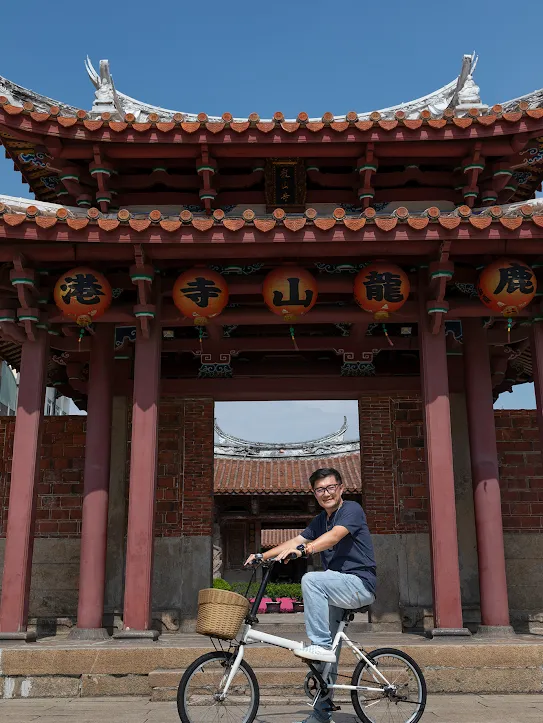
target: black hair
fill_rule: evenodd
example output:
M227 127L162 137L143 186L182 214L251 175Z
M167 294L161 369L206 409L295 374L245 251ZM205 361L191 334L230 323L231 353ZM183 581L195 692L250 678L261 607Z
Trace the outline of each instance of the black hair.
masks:
M333 468L320 468L312 473L309 479L311 486L314 489L316 482L332 475L336 480L338 484L343 484L342 476L341 476L340 472Z

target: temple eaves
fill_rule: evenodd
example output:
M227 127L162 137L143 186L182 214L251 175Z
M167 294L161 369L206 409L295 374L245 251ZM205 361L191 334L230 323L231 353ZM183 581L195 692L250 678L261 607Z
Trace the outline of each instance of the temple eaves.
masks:
M456 116L465 115L469 109L476 108L483 114L489 107L481 102L479 87L474 83L473 74L477 61L476 54L463 55L460 73L454 80L434 92L414 100L389 107L378 111L382 119L393 118L395 113L401 109L407 118L417 118L422 110L428 110L434 116L440 116L445 110L454 109ZM101 60L98 73L87 56L85 67L91 81L95 88L95 98L89 116L98 118L105 112L110 113L112 118L121 118L132 113L137 121L145 120L150 113L154 113L162 120L170 119L176 115L176 111L145 103L118 91L115 87L108 60ZM53 105L58 106L64 115L76 115L78 108L44 96L22 87L0 76L0 95L5 95L12 105L21 105L25 102L31 102L37 111L45 111ZM543 89L521 97L532 107L536 107L543 99ZM181 112L184 121L192 121L197 119L197 114ZM371 112L358 113L360 119L370 118ZM334 116L334 120L339 121L345 120L345 114ZM519 100L503 103L506 108ZM220 121L220 118L209 117L209 121ZM308 119L312 122L321 119ZM233 119L239 121L247 119Z
M214 430L218 440L214 445L215 456L222 457L264 458L309 457L327 457L359 451L359 440L343 440L348 427L346 417L344 417L343 424L337 431L316 439L300 442L269 443L249 441L224 432L215 421Z

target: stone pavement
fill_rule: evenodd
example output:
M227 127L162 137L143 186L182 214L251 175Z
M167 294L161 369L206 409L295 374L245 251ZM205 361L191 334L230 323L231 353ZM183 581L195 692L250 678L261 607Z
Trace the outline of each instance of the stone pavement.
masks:
M179 723L175 703L150 703L146 698L127 698L0 700L0 722L5 723L73 723L103 723L108 720L117 723ZM533 695L437 695L429 696L427 708L421 720L425 723L507 723L543 721L543 694ZM261 705L256 721L260 723L290 723L300 720L307 715L309 708L303 703L297 705L282 706L276 705ZM335 723L357 723L351 706L345 705L334 716Z

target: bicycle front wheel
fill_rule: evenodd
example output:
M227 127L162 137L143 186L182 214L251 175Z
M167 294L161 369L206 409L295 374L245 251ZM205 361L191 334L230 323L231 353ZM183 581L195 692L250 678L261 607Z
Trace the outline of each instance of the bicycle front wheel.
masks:
M196 659L184 672L179 685L177 697L177 708L182 723L252 723L258 710L259 702L259 686L253 669L243 660L229 687L227 694L223 697L223 691L236 655L225 652L211 652Z
M362 723L416 723L422 716L425 708L427 694L425 681L422 672L416 662L408 655L402 651L390 648L383 648L372 651L367 657L379 672L378 674L364 659L359 662L352 676L352 685L372 689L351 691L351 697L353 706Z

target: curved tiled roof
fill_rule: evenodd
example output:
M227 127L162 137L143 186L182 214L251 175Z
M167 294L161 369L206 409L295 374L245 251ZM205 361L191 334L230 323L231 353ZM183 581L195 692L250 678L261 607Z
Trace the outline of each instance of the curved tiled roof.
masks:
M179 112L137 100L117 90L110 72L109 61L101 59L98 73L87 56L85 66L90 79L96 90L92 109L88 113L68 104L59 102L16 84L0 75L0 95L4 95L7 103L14 107L20 106L39 115L47 114L51 109L54 116L78 120L103 118L105 112L116 121L141 124L169 121L195 123L199 126L202 121L213 124L230 123L237 125L248 122L257 123L261 120L255 112L247 118L234 118L229 112L220 116ZM287 122L314 124L360 120L371 120L418 119L421 113L427 113L426 118L437 118L449 111L451 116L468 114L472 107L485 111L488 107L480 102L479 89L473 81L473 74L478 60L474 53L463 57L459 75L441 88L419 98L394 105L377 111L341 114L326 113L322 118L310 118L304 113L299 114L296 120ZM542 99L542 91L538 90L514 100L506 101L504 105L508 111L518 107L519 102L525 103L527 108L533 109L539 105ZM277 121L286 121L282 113L276 113L272 119L262 119L262 123L268 124Z
M515 230L525 222L543 228L543 216L538 204L526 203L505 211L501 206L492 206L476 212L464 205L452 211L441 212L438 207L431 207L422 213L410 213L406 207L398 207L388 216L379 215L371 207L359 213L348 213L342 208L336 208L331 215L320 215L314 208L309 208L302 214L288 214L280 207L269 214L258 216L250 209L244 210L239 217L227 216L222 209L215 210L212 215L194 214L188 210L183 210L175 217L165 217L160 210L156 209L147 214L132 213L125 208L114 214L104 214L95 208L89 208L83 216L74 217L74 212L59 206L54 214L44 214L37 205L29 205L23 213L19 207L14 214L8 202L0 202L0 219L5 225L15 227L29 221L44 229L50 229L57 224L66 225L75 232L96 226L102 231L113 232L124 225L136 232L143 232L154 226L172 234L184 226L202 232L221 227L233 233L252 226L261 232L268 232L281 225L294 233L312 225L325 232L340 224L349 231L358 232L367 225L374 225L381 231L388 232L393 231L399 223L420 231L434 222L451 231L466 222L476 229L482 230L494 223L500 224L507 229Z
M424 127L444 131L455 126L464 131L474 125L489 127L501 120L511 126L511 132L515 132L519 123L524 119L542 119L543 107L534 107L529 100L510 101L505 107L498 103L487 111L475 106L459 113L450 107L436 114L425 108L417 113L416 117L399 107L390 117L377 111L363 116L352 110L341 117L328 112L316 119L310 119L306 113L300 112L295 119L287 120L282 112L276 112L271 119L262 120L257 113L251 113L246 119L234 119L229 112L215 118L202 113L188 119L184 114L178 113L163 121L157 113L150 113L139 121L132 112L117 118L107 111L94 118L90 111L78 110L72 115L64 115L62 106L54 105L39 111L33 102L27 101L20 105L13 105L7 96L0 94L0 108L9 116L25 115L38 124L55 124L65 129L75 128L92 133L106 130L112 133L107 140L123 140L122 133L131 129L140 134L151 132L163 135L165 141L172 140L166 135L176 130L189 135L204 129L215 135L229 129L240 134L252 129L265 135L278 128L290 134L303 129L315 134L327 128L339 133L354 129L364 132L377 129L389 132L399 127L414 131Z
M266 529L261 531L261 546L264 548L271 548L281 544L301 534L304 530L304 528L299 529Z
M359 452L348 454L312 459L290 457L285 459L251 459L215 458L215 479L214 486L215 494L310 494L309 477L317 468L330 467L337 469L343 477L347 492L354 493L361 491L361 469Z
M189 134L205 128L215 134L227 129L242 133L251 128L266 134L278 126L289 133L305 128L313 133L328 127L340 133L353 126L365 132L375 126L390 131L400 124L411 130L419 129L423 123L438 129L448 124L455 124L464 129L476 121L488 127L499 118L512 123L517 122L526 114L533 118L540 118L542 112L543 90L539 90L488 108L479 98L479 89L472 77L477 61L475 53L464 56L459 76L438 90L416 99L378 110L363 112L352 111L338 115L327 111L321 117L311 118L303 112L288 120L282 112L277 112L269 119L260 118L259 113L252 113L246 118L236 117L227 112L220 116L180 112L142 102L118 91L115 87L109 68L109 61L101 59L99 75L88 58L85 63L87 72L96 90L94 104L89 112L39 94L0 76L0 104L8 115L28 114L37 123L55 122L67 129L80 123L88 132L108 128L117 135L130 127L142 134L151 130L166 134L177 127Z

